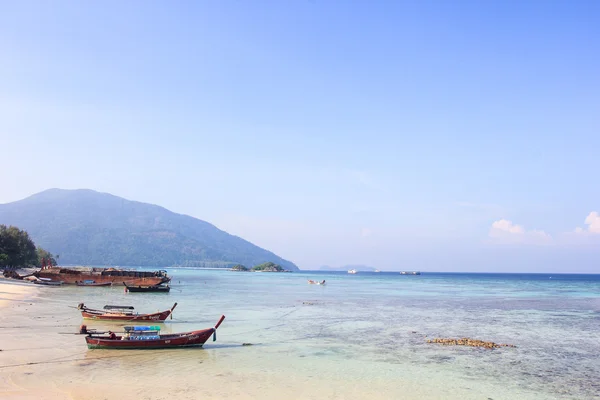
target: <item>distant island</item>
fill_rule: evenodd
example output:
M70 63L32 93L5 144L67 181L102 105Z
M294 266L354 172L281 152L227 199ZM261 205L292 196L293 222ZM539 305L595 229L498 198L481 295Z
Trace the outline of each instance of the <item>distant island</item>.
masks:
M232 267L232 271L240 271L263 272L287 272L281 265L271 262L267 262L255 266L250 269L243 265L239 264Z
M207 222L185 215L174 213L160 206L127 200L113 195L85 189L77 190L50 189L19 201L0 205L0 224L16 226L27 232L36 244L59 254L61 265L101 265L155 267L163 268L176 266L182 267L230 268L236 265L259 265L271 262L286 270L299 271L295 264L269 251L259 247L241 238L227 233Z

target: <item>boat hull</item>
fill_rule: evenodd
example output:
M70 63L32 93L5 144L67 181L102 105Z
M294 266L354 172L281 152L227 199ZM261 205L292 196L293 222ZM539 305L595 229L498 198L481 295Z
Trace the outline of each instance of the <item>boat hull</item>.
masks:
M160 335L160 339L148 340L122 340L120 335L114 339L89 336L86 337L86 342L89 349L112 349L129 350L152 349L180 348L191 347L201 347L215 332L216 328L208 328L210 329L201 330L178 334L168 335Z
M167 293L171 290L169 286L149 286L145 287L141 286L133 286L128 284L124 284L126 288L126 292L127 291L134 293L148 292L159 293Z
M50 286L60 286L65 282L61 281L34 281L34 284Z
M87 287L101 287L112 286L112 284L111 282L99 283L91 283L85 284L87 283L76 282L77 287L78 286Z
M81 304L80 309L83 318L90 320L103 320L127 322L146 321L165 321L170 316L177 305L176 302L171 309L156 313L140 314L135 313L111 312L102 311L88 308Z
M149 314L129 315L110 315L104 314L100 315L91 313L84 311L81 312L83 318L90 320L107 320L128 322L135 321L163 321L167 319L172 311L168 310L158 313Z
M93 281L98 284L111 283L114 285L123 285L123 281L129 285L142 286L153 286L168 282L172 279L161 271L150 272L148 271L125 271L100 268L95 268L90 271L86 271L77 269L54 267L41 269L36 275L40 278L45 278L57 281L63 281L64 284L76 284L79 282L88 280Z

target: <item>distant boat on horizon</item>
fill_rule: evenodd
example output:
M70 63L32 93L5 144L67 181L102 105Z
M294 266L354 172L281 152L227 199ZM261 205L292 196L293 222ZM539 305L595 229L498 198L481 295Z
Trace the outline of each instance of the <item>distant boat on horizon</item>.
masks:
M421 274L420 271L401 271L400 274L403 275L419 275Z
M356 269L352 269L347 271L349 272L347 273L352 274L356 274L358 271Z
M378 273L382 271L379 270L377 268L374 272Z

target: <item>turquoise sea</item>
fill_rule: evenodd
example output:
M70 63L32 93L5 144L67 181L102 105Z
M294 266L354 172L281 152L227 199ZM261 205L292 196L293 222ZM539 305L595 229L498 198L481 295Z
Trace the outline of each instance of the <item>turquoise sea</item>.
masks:
M102 288L45 288L42 295L66 316L60 323L74 324L73 330L82 322L76 310L67 308L81 302L96 309L108 304L134 305L141 313L163 310L178 302L173 319L166 322L162 331L177 332L213 326L222 313L227 318L219 329L216 342L210 341L192 356L186 350L145 353L130 361L114 357L95 362L97 367L130 374L153 357L174 368L165 368L176 386L197 385L176 377L182 372L199 368L198 377L211 372L236 386L248 375L258 380L258 389L285 394L286 398L298 387L331 388L294 398L361 398L360 392L369 389L383 394L379 398L502 399L594 399L600 398L600 275L423 273L417 277L389 272L348 274L344 272L257 273L178 268L167 270L173 279L171 293L125 293L122 287ZM518 346L513 348L487 349L426 343L427 338L451 338L468 337ZM82 337L69 338L85 353L84 359L93 360L111 350L85 350ZM306 284L308 279L327 280L324 286ZM111 328L107 323L91 322L87 326ZM227 397L257 398L251 395L227 393ZM198 388L187 392L190 398L200 394Z

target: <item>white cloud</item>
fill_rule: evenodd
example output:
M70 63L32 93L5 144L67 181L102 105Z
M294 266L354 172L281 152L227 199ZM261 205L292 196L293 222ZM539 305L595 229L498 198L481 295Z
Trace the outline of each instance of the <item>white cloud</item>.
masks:
M595 233L600 233L600 216L597 211L596 213L595 211L589 214L586 218L585 223L589 225L588 228L589 231Z
M492 223L491 228L489 232L489 236L499 243L522 244L546 244L550 243L552 239L551 236L542 230L527 230L522 226L505 219L501 219Z
M579 227L575 228L575 232L581 234L589 233L594 234L600 234L600 216L598 212L594 211L589 213L584 222L588 225L587 229Z
M510 221L505 219L500 220L496 221L492 224L492 229L490 233L495 233L498 231L503 232L507 232L513 234L523 234L525 231L523 227L519 225L514 224Z

